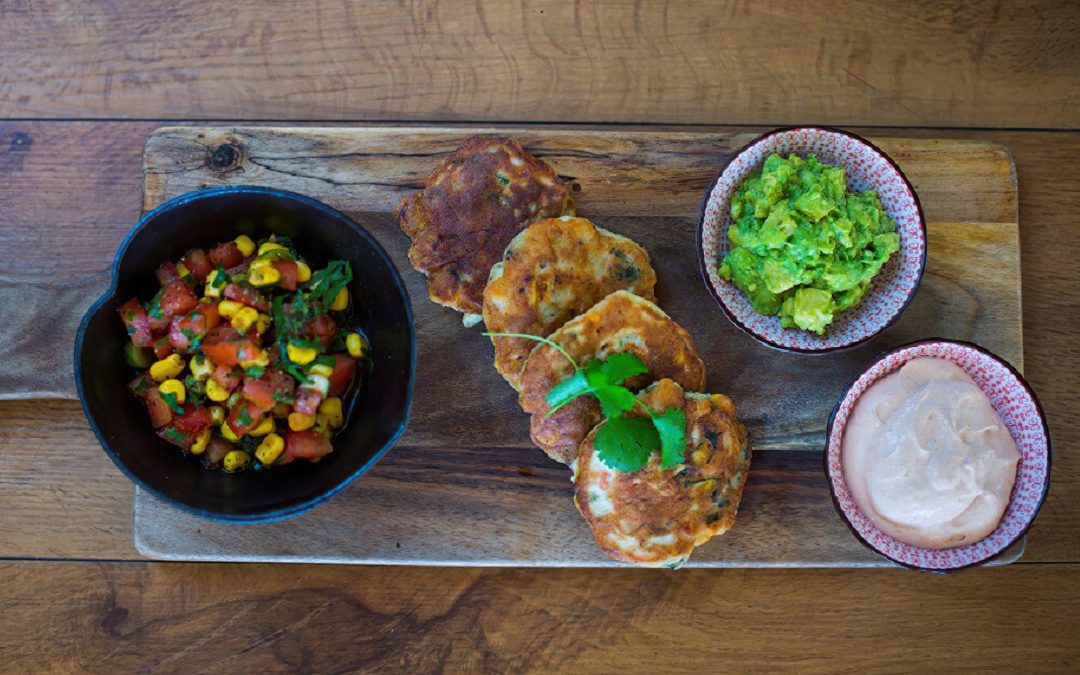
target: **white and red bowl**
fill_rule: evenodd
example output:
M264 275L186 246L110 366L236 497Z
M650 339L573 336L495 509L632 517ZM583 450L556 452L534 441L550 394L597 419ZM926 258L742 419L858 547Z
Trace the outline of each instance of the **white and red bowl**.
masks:
M884 353L844 391L831 414L826 431L825 471L836 509L857 537L868 547L891 561L910 568L935 572L948 572L984 563L1008 548L1028 531L1047 496L1051 461L1051 439L1042 408L1035 394L1020 374L1005 361L984 349L970 343L937 339L929 339L903 345ZM998 527L986 538L966 546L938 550L922 548L903 543L881 532L862 511L851 495L843 474L841 457L842 441L847 421L859 397L876 381L917 357L937 357L953 361L967 373L987 396L1012 436L1021 454L1016 481L1008 506Z
M927 245L925 222L920 203L912 185L894 161L869 141L846 131L823 127L796 127L773 130L757 138L734 155L705 193L698 233L699 262L707 286L724 313L737 327L764 344L781 350L806 353L825 353L853 347L874 337L898 319L913 297L922 277L925 265ZM767 157L773 153L805 155L814 154L824 163L844 166L848 188L855 191L876 190L886 214L897 223L901 247L874 279L873 286L859 305L840 314L821 336L801 329L781 327L779 317L762 315L754 309L742 291L718 274L719 265L729 249L730 202L740 182L759 170Z

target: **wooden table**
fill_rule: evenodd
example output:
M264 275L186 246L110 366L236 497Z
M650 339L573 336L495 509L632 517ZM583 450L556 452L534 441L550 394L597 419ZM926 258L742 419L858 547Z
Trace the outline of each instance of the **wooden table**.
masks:
M419 670L707 670L840 669L1075 670L1080 660L1080 389L1080 283L1080 133L1080 8L1074 3L822 3L546 2L315 2L308 8L239 0L214 8L192 1L105 4L45 2L0 3L0 247L0 321L26 324L27 340L0 346L0 363L23 363L34 350L33 322L14 301L19 283L57 279L57 287L104 270L141 207L141 144L161 121L554 123L753 130L784 123L831 123L888 135L978 138L1002 143L1013 153L1019 180L1026 376L1042 396L1056 444L1051 493L1019 565L941 577L896 570L554 571L149 563L138 559L130 541L132 487L98 448L75 401L0 401L0 670Z

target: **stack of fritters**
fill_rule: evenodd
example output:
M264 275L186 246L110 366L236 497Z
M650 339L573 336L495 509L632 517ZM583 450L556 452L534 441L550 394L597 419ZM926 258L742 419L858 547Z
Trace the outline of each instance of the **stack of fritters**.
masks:
M583 395L552 414L545 398L550 390L573 373L573 367L555 347L524 338L493 336L496 369L519 393L520 406L531 415L531 439L551 457L574 468L575 501L602 550L613 559L653 566L677 566L686 560L695 547L732 527L749 467L750 449L746 428L736 420L733 403L726 396L691 393L705 388L706 371L689 334L654 304L655 273L645 250L634 242L574 216L568 185L548 166L510 139L473 137L438 166L421 192L401 200L399 225L413 239L409 254L413 266L427 277L431 299L465 313L468 326L481 311L489 332L539 335L560 346L580 365L618 353L633 353L649 370L623 384L635 391L648 386L638 397L656 413L679 406L686 416L684 461L672 469L661 468L655 454L641 471L626 473L609 468L599 458L593 444L603 417L595 399Z

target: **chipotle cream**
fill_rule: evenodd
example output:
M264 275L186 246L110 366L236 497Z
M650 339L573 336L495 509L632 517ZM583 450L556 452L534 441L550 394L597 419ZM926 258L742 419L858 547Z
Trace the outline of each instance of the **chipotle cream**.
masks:
M848 420L842 442L842 463L845 480L857 504L882 532L895 539L918 547L938 549L967 545L988 536L997 526L1008 504L1016 476L1019 453L1011 435L983 392L959 366L946 359L922 357L909 361L898 370L877 381L860 396Z

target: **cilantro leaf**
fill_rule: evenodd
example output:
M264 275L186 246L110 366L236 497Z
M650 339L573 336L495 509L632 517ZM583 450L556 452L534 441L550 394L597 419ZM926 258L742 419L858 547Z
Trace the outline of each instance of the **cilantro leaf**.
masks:
M309 294L312 299L320 302L324 308L328 308L342 288L346 287L353 279L350 265L347 261L337 260L329 264L323 269L313 272L308 284Z
M184 414L184 408L178 402L176 395L170 392L159 392L161 397L172 411L178 414Z
M684 409L676 407L668 408L663 414L652 416L652 421L658 433L661 447L661 467L666 468L673 468L683 461L685 450L685 428L686 422Z
M550 408L548 415L552 414L557 410L575 398L589 392L590 386L583 371L575 371L575 373L550 389L546 397L546 401Z
M598 428L594 441L595 448L601 461L611 469L626 472L634 472L644 467L650 456L657 448L660 442L656 429L649 418L617 416L609 419Z
M648 372L648 368L642 360L632 354L626 353L616 353L608 356L600 365L600 371L611 385L619 385L631 377Z
M599 400L604 416L609 419L620 416L632 409L636 400L634 395L627 387L607 385L593 388L590 392Z

